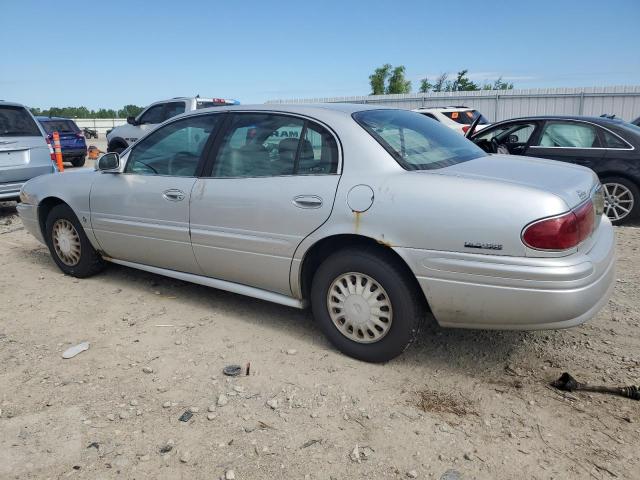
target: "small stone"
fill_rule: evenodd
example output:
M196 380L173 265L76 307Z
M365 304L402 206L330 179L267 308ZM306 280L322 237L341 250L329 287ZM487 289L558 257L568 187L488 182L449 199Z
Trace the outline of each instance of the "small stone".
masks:
M295 349L289 349L286 351L287 355L295 355L297 354L297 350Z
M143 367L142 371L147 374L153 373L153 368L146 366L144 367Z
M213 404L209 406L207 410L209 411L207 412L215 412L216 410L215 404L214 406Z
M410 478L418 478L418 474L416 470L411 470L407 472L407 477Z
M278 399L276 398L272 398L274 399L271 399L266 402L269 407L274 410L278 408Z
M217 406L221 407L227 405L228 403L228 397L224 394L220 394L217 400Z
M318 413L314 412L310 414L311 418L317 418L319 417Z
M246 433L250 433L256 430L257 427L254 425L245 425L243 428Z
M188 463L189 462L191 458L189 452L185 452L187 451L181 453L179 458L180 462L184 463Z
M193 406L188 409L193 413L199 413L199 407L197 407Z
M473 460L471 454L467 452L465 452L463 456L464 459L470 461L472 461Z
M244 387L240 386L235 386L234 385L233 390L236 392L240 393L244 392Z
M114 421L115 419L115 415L113 414L109 414L105 416L107 417L106 418L110 421Z
M143 414L142 410L138 409L137 411L136 409L136 416L141 416Z
M449 469L440 477L440 480L462 480L462 475L457 470Z
M141 462L145 462L150 460L150 456L146 454L141 456L140 455L139 459Z
M173 343L175 343L175 345L181 345L182 343L182 341L181 340L177 340Z
M170 408L171 406L171 402L169 401L167 401L162 404L163 409L164 408Z
M236 477L235 474L234 470L230 469L225 472L225 480L235 480Z
M215 419L218 416L214 413L208 413L207 415L207 419L210 421Z
M535 404L535 401L533 400L531 400L527 403L532 406L536 405Z
M129 417L129 413L125 411L123 411L119 413L119 418L122 419L128 419Z
M132 406L136 406L138 405L138 401L134 399L130 400L129 404Z

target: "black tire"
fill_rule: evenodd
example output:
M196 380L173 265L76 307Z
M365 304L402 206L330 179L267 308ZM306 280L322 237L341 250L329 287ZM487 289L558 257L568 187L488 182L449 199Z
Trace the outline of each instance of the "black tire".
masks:
M618 184L624 186L630 193L633 203L631 210L626 216L616 219L608 215L614 225L622 225L627 223L640 217L640 190L635 183L623 177L610 176L612 177L602 177L601 182L603 185L608 184ZM605 214L607 214L607 209L605 206ZM606 197L606 188L605 190L605 199Z
M85 165L85 157L83 156L81 157L77 157L73 159L72 158L71 164L72 162L73 167L81 167Z
M89 241L84 231L72 209L67 204L61 204L52 208L47 217L45 227L45 238L47 245L54 260L58 266L65 274L80 278L88 277L98 273L105 267L105 262L93 247ZM80 249L78 262L71 265L67 263L59 256L54 245L53 231L55 223L59 221L65 221L70 222L78 236Z
M369 362L386 362L401 354L415 339L424 318L425 306L415 282L392 255L376 248L348 248L332 254L320 265L313 278L311 289L311 299L313 315L319 327L334 346L347 355L357 359ZM360 343L344 335L334 323L330 315L327 297L333 281L350 272L364 274L379 284L386 293L391 303L392 316L388 332L378 340L372 343Z

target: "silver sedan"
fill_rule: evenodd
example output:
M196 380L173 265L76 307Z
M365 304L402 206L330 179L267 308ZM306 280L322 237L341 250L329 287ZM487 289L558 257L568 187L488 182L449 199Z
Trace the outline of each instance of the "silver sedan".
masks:
M170 119L119 155L111 152L98 159L96 169L37 177L23 186L19 211L26 228L47 246L61 271L81 278L95 274L110 262L298 308L310 305L319 326L336 348L356 358L379 363L397 356L413 341L428 311L442 326L497 329L534 329L574 327L594 316L607 300L614 282L614 234L609 220L602 215L603 199L597 176L588 168L534 158L487 154L459 134L417 113L355 104L241 106L201 110Z

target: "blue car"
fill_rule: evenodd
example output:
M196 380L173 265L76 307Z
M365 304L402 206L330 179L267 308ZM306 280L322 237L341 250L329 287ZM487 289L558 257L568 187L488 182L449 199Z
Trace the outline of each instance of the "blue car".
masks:
M87 147L84 135L74 121L66 118L56 117L37 116L36 118L42 126L47 136L47 140L53 148L53 134L56 130L59 133L62 153L64 162L69 162L75 167L79 167L84 166L87 152Z

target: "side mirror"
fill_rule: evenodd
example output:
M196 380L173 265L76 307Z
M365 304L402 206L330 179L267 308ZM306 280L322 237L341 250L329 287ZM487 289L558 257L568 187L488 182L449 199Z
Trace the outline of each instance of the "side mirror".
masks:
M519 137L517 135L513 134L510 134L507 139L507 143L511 143L511 144L520 142L519 141Z
M126 120L128 124L132 125L136 125L136 121L134 116L128 116Z
M120 165L120 158L118 153L114 152L110 152L103 155L97 160L95 170L115 173Z

